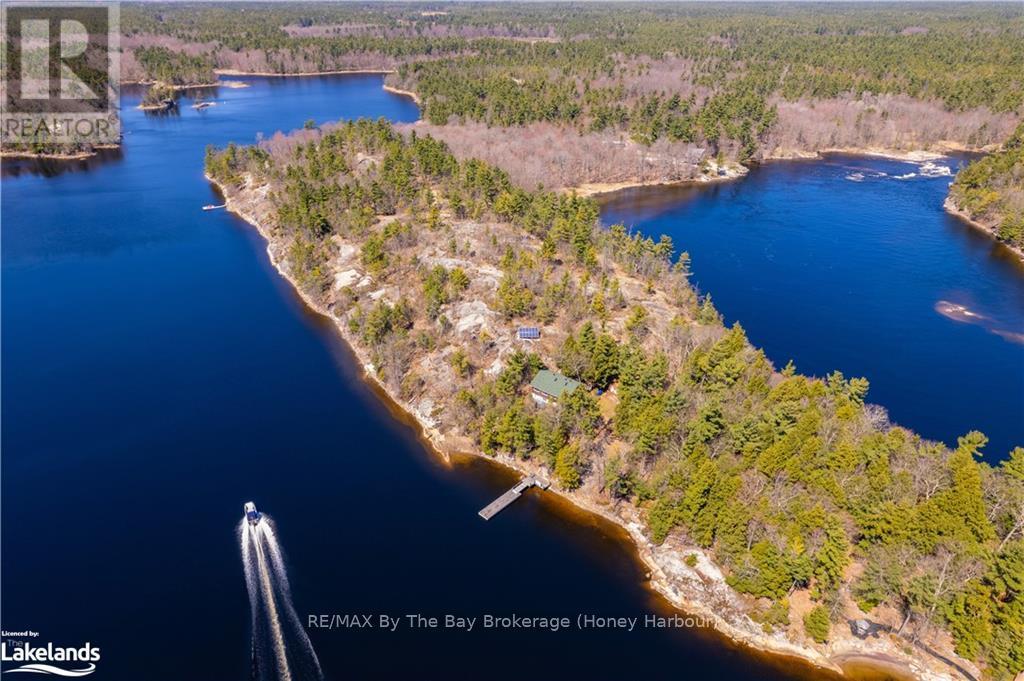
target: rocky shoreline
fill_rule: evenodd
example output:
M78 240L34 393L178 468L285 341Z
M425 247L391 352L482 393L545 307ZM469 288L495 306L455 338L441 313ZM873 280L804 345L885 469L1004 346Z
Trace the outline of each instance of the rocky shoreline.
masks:
M627 189L646 187L698 185L726 182L742 178L748 174L749 169L739 163L728 163L720 167L714 166L708 171L693 178L669 181L657 180L637 180L609 183L586 183L578 186L565 189L566 193L573 193L583 197L591 197L618 192Z
M626 531L650 573L652 587L676 607L690 615L702 618L724 636L758 651L797 658L812 665L840 674L855 660L858 670L869 668L887 673L898 672L907 677L930 680L959 678L951 669L905 652L905 641L887 636L859 639L847 631L837 631L833 641L825 645L792 640L782 631L766 634L760 625L749 617L750 604L726 584L724 576L705 552L674 537L658 546L646 535L640 511L629 503L610 504L585 488L572 492L551 490L577 507L598 515ZM545 466L504 455L489 457L477 451L463 438L452 442L432 416L413 404L390 392L374 372L367 353L344 323L300 288L284 263L284 245L276 241L265 219L259 217L262 208L266 213L267 187L253 185L250 177L241 188L227 187L208 177L224 196L227 209L255 227L267 243L267 253L273 266L311 309L330 319L363 367L366 379L376 386L384 397L415 421L425 441L442 457L466 454L498 462L523 474L538 473L550 478L552 473ZM969 662L957 660L959 664L975 670Z
M395 94L411 98L418 106L422 106L422 102L420 97L415 92L398 88L385 83L382 87L386 91Z
M91 151L85 151L70 153L38 153L23 151L14 151L0 150L0 158L15 159L45 160L68 161L85 160L97 155L100 150L120 149L121 144L96 144Z
M901 161L918 162L937 160L945 157L952 153L987 153L992 151L996 148L992 146L977 148L949 141L927 148L910 150L879 147L830 147L811 151L800 149L787 149L783 148L775 149L764 157L766 161L779 160L819 159L828 154L842 154L883 158Z
M1013 245L999 239L997 228L995 224L983 222L975 218L967 211L957 205L952 195L948 195L942 206L946 212L959 218L967 223L974 228L984 233L990 237L995 241L1008 249L1015 255L1017 259L1024 263L1024 249Z
M234 69L214 69L214 73L218 75L235 76L283 77L300 77L334 75L358 75L387 74L394 73L394 69L347 69L331 70L311 72L295 72L289 73L267 72L251 72Z

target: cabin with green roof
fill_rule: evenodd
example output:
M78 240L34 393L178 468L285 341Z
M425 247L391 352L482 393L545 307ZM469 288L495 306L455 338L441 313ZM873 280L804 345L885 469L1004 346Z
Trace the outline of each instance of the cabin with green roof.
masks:
M556 401L565 393L575 390L581 383L557 373L543 368L535 376L530 385L531 394L537 402L545 404Z

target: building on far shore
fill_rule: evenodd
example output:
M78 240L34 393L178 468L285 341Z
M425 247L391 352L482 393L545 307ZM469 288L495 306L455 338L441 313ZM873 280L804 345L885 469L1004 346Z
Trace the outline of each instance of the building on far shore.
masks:
M531 394L534 400L542 404L546 404L557 401L563 394L575 390L582 383L546 369L541 369L530 383Z

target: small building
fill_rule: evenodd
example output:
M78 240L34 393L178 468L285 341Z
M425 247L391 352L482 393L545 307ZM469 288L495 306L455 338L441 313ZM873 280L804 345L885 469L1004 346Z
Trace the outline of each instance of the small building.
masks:
M535 376L530 385L531 394L536 402L543 404L555 402L565 393L575 390L581 383L550 370L542 369Z
M859 638L863 639L869 636L877 636L879 625L865 619L858 619L854 620L850 620L849 622L852 633Z
M517 334L519 339L524 340L535 340L539 339L541 335L539 327L519 327Z

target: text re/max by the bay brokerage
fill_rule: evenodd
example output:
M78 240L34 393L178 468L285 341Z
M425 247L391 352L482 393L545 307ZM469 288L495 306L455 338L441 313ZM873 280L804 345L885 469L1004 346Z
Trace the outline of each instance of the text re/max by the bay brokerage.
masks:
M311 630L379 630L389 632L404 630L444 630L470 632L481 630L524 630L529 629L553 632L572 630L611 629L631 632L640 629L664 629L703 628L711 626L711 622L702 616L649 614L625 616L604 615L592 613L578 613L574 616L536 616L517 614L483 614L479 615L410 613L406 614L371 613L322 613L307 615L307 628Z

